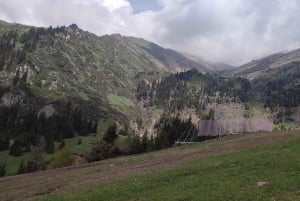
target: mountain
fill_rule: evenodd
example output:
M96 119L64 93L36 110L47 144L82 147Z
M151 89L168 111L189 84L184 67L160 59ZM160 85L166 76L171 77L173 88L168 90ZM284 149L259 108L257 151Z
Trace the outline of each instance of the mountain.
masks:
M263 59L254 60L249 63L248 63L230 71L229 70L229 74L236 76L241 76L246 77L252 79L257 77L262 76L275 69L283 67L288 66L288 64L295 62L300 61L300 49L298 49L293 51L285 53L278 53L262 58Z
M140 38L128 37L117 34L100 36L84 31L75 25L59 27L39 28L7 23L0 20L0 151L7 151L0 160L8 154L18 158L25 152L53 154L65 145L65 139L78 141L76 147L72 146L73 151L77 153L86 153L85 158L89 162L125 154L131 154L171 147L178 141L199 141L205 139L197 135L198 122L204 120L208 121L252 118L260 129L261 119L270 119L276 124L275 128L281 130L295 128L300 121L300 70L299 51L283 54L277 54L245 65L229 72L232 76L224 76L223 72L216 72L209 69L229 67L223 64L212 64L160 46ZM49 161L45 162L34 156L32 161L28 161L26 171L30 172L42 170ZM232 121L236 128L241 126L243 133L248 120L237 124ZM85 143L83 151L77 152L81 143ZM5 165L1 161L0 168L5 175ZM21 160L20 167L25 166ZM84 139L74 137L88 137Z
M228 64L222 63L215 63L206 61L200 57L199 56L195 56L190 54L185 54L185 56L194 61L198 63L203 65L204 66L208 69L212 71L217 71L230 70L236 67L233 66Z
M82 108L83 113L95 119L100 117L113 118L124 121L137 116L141 113L136 105L135 95L136 85L140 78L139 74L146 74L160 77L167 73L173 73L194 68L206 72L210 70L204 65L196 62L173 50L163 48L151 42L138 38L122 36L118 34L99 36L82 30L74 24L67 27L47 28L41 28L25 26L18 24L11 24L0 21L0 70L1 100L3 105L12 105L18 102L35 105L38 103L42 106L58 102L71 102Z

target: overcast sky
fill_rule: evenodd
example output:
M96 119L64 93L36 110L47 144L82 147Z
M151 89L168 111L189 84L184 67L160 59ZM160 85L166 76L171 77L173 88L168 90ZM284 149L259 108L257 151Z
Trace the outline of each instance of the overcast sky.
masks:
M294 0L127 0L4 0L0 0L0 19L7 21L39 26L48 26L67 25L75 23L82 28L100 35L114 33L119 33L144 38L169 48L199 56L207 60L215 62L223 62L235 65L239 65L254 59L276 52L300 48L300 0Z

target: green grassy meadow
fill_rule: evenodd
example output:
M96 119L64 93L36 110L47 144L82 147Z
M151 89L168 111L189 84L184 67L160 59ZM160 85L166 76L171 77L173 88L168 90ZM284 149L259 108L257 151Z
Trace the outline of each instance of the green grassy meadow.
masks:
M188 162L185 164L166 168L153 173L147 174L140 176L132 176L126 179L114 181L107 184L95 185L90 186L78 191L69 191L56 195L52 195L40 200L43 201L66 201L70 200L91 201L98 201L103 200L107 201L130 200L151 200L155 201L166 200L188 201L197 200L226 200L231 201L236 200L241 201L264 200L296 200L300 200L300 137L270 145L265 145L236 152ZM268 182L262 186L258 186L257 182Z
M25 164L32 159L32 152L24 152L22 156L16 157L9 155L8 151L4 151L0 152L0 165L2 161L6 163L6 175L12 175L16 174L20 164L23 159ZM90 148L92 143L95 142L101 138L98 136L86 136L86 137L77 137L65 140L65 144L72 150L72 152L84 155L89 149ZM43 153L43 157L45 161L49 161L53 158L55 153L51 154ZM56 152L59 148L59 143L56 143L55 148ZM80 138L82 143L79 146L77 143L79 139Z

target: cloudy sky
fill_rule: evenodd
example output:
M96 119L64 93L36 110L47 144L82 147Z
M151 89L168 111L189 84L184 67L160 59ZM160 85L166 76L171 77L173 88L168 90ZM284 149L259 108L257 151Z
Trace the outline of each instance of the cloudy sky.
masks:
M7 21L39 26L50 26L67 25L75 23L82 28L100 35L106 34L117 33L139 37L155 42L165 47L171 48L194 55L200 56L207 60L215 62L223 62L235 65L241 64L275 52L300 48L300 1L296 0L0 0L0 19Z

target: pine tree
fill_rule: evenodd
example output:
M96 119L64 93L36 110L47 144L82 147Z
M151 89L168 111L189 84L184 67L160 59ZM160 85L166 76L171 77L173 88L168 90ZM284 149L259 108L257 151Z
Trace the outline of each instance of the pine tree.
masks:
M141 144L141 148L143 152L144 152L148 151L149 143L148 136L148 132L146 131L143 136L142 139Z
M113 125L109 126L103 137L103 140L108 143L113 143L117 137L118 136L117 133L117 125L114 123Z
M27 169L24 163L24 159L23 158L20 164L18 169L17 174L23 174L27 172Z
M6 172L6 168L5 170L6 166L6 163L4 162L0 164L0 177L1 177L5 176Z

